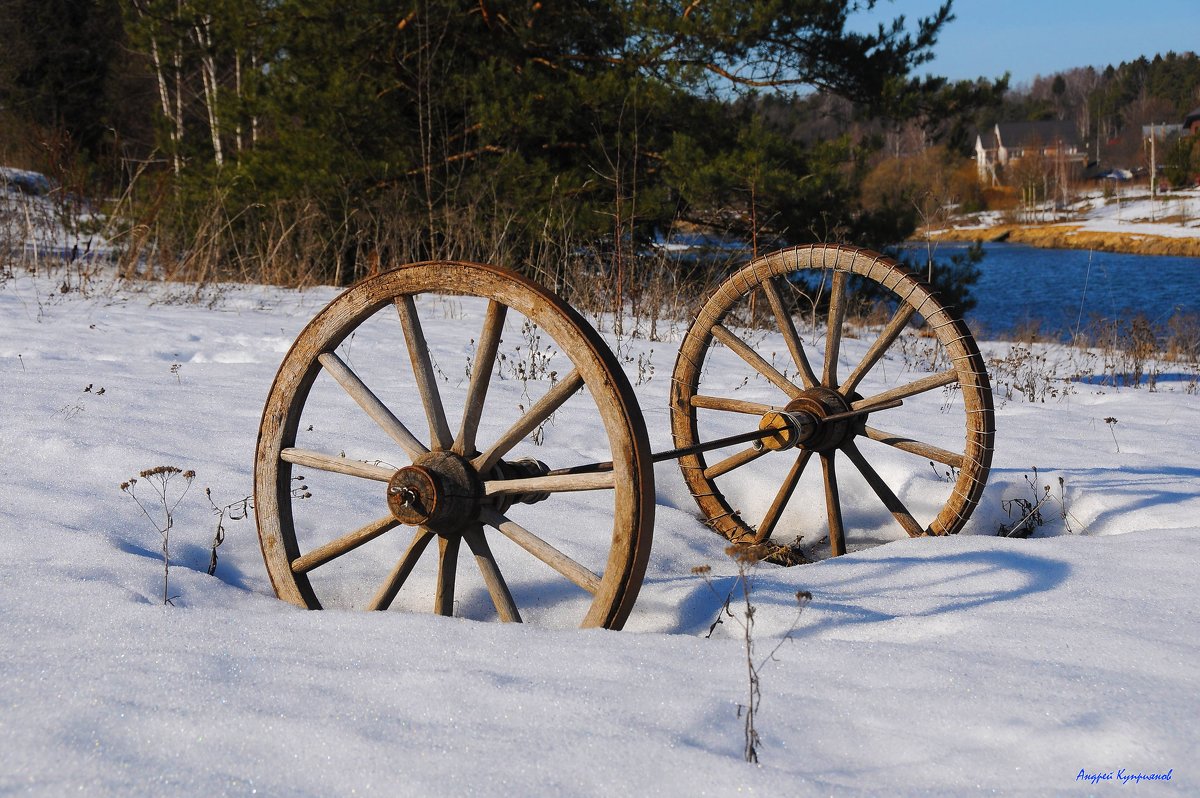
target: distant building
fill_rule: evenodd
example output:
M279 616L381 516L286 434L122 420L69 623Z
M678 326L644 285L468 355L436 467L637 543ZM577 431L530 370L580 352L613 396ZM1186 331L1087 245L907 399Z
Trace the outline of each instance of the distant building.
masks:
M1031 155L1039 155L1051 158L1062 158L1069 164L1083 165L1086 161L1086 152L1078 137L1073 123L1064 121L998 123L990 130L977 132L976 153L977 167L980 181L994 185L997 181L997 172L1011 163Z
M1183 124L1184 130L1192 134L1200 133L1200 106L1190 112L1185 118Z

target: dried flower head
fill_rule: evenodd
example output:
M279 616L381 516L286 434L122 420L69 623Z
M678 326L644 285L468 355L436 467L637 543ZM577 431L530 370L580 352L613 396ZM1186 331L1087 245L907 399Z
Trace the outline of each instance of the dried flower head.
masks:
M140 472L140 476L144 478L160 475L171 475L181 473L181 469L174 466L162 465Z

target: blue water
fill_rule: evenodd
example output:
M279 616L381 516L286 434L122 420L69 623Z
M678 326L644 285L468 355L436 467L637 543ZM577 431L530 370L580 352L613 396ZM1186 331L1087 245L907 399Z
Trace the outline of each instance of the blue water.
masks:
M978 306L965 317L976 337L1020 331L1039 321L1041 334L1067 337L1081 323L1084 327L1095 318L1125 318L1142 311L1151 322L1164 323L1174 313L1200 314L1200 258L1132 255L1078 250L1043 249L1017 244L984 244L985 257L980 265L982 275L972 291ZM936 259L963 252L967 244L937 243Z

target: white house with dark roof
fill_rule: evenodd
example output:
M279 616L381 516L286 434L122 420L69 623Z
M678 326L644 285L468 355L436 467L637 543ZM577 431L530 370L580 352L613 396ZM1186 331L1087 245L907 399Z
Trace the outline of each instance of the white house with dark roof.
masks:
M1038 121L998 123L990 130L978 132L976 144L977 167L980 181L995 185L997 181L997 170L1028 155L1039 154L1045 157L1063 158L1069 163L1085 164L1086 152L1080 141L1073 123L1066 121Z

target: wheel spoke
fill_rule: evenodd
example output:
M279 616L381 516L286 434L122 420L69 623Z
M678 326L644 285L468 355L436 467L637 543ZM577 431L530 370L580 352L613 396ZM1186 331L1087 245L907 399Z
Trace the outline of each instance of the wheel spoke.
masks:
M569 492L611 489L615 487L615 478L612 471L595 473L561 474L518 479L484 481L483 486L485 496L505 495L523 493L546 493Z
M735 454L707 468L703 472L704 478L713 479L755 460L768 453L769 449L761 447L750 447Z
M575 584L589 593L594 594L599 590L601 581L600 577L547 542L510 519L493 510L487 509L481 511L480 518L483 522L499 531L519 546Z
M805 388L817 387L819 383L809 361L791 315L786 308L777 283L778 278L768 278L760 286L766 296L780 330L798 369Z
M421 397L429 424L431 445L434 450L447 450L452 446L453 438L448 424L422 327L411 295L402 295L394 301L400 319L411 361L418 391Z
M408 548L393 568L386 581L368 606L369 610L384 610L388 609L430 541L434 537L434 533L425 527L419 527L413 539Z
M822 384L829 388L838 388L837 370L846 306L845 288L847 280L847 273L835 270L832 281L829 309L828 325Z
M414 460L421 455L429 451L370 390L333 351L320 354L318 360L328 373L338 382L351 398Z
M465 531L463 536L474 556L501 622L521 622L521 618L510 591L500 571L484 535L482 527L476 526Z
M762 375L792 398L798 397L803 390L786 378L773 366L765 360L751 347L722 324L713 325L712 332L714 337L736 354Z
M862 379L878 361L900 334L915 311L914 307L902 304L884 329L857 366L840 387L844 395L852 393Z
M480 474L485 474L509 451L527 435L545 421L582 386L583 381L577 370L573 369L566 377L558 382L485 452L473 459L472 464Z
M925 531L861 453L852 441L846 441L841 448L863 476L887 509L910 537L918 537L924 535Z
M851 409L858 409L879 404L896 399L903 399L941 387L958 382L958 374L953 369L934 374L907 384L851 403Z
M396 469L298 448L285 448L280 451L280 458L287 462L327 472L345 474L375 481L388 482L396 472Z
M812 450L805 449L801 451L791 468L766 515L758 528L753 543L758 544L770 539L776 525L791 497L812 454Z
M944 464L956 469L961 469L966 461L965 456L933 445L881 430L867 425L864 430L864 434L867 438L887 445L902 451L908 452L936 462Z
M434 607L434 613L445 616L453 616L454 592L460 537L456 535L438 536L439 554L437 584Z
M821 452L821 459L823 470L830 545L833 556L839 556L846 553L845 537L834 458L835 451Z
M692 407L761 416L773 409L770 405L746 401L701 395L693 395L690 400Z
M324 564L353 550L398 526L400 522L393 516L389 515L371 522L358 529L315 549L293 561L291 565L292 571L298 574L307 573Z
M476 349L476 356L468 389L461 426L453 445L453 452L463 456L474 456L477 430L489 386L508 307L492 299L488 305L483 326Z

